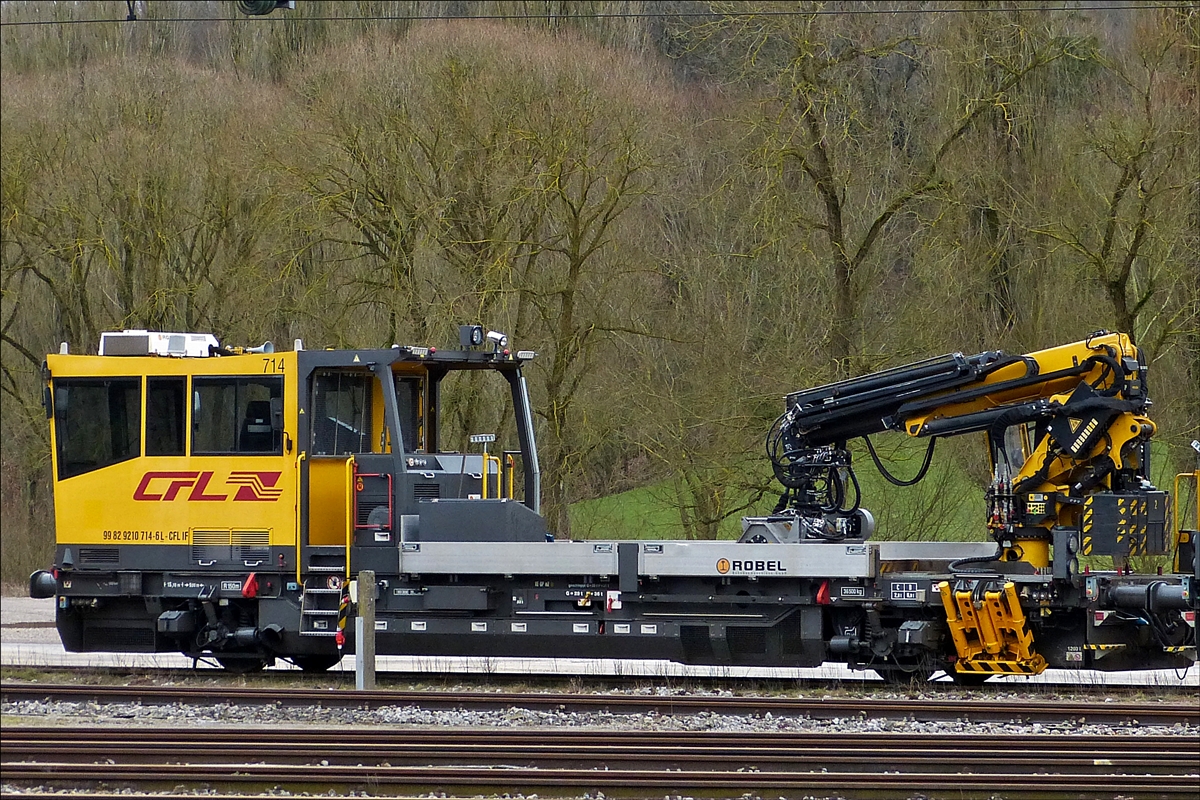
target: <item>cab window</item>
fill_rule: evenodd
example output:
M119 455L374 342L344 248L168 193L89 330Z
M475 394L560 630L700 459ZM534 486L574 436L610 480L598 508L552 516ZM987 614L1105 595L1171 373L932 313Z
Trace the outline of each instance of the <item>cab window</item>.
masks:
M53 385L57 467L58 479L65 479L127 460L138 457L141 449L141 383L139 378L113 378L109 379L57 379Z
M146 415L145 452L147 456L185 456L186 409L186 377L148 377L146 388Z
M403 447L408 452L423 452L425 448L423 422L423 392L424 382L422 378L397 376L395 383Z
M282 405L283 377L246 378L242 377L193 378L193 409L192 454L239 454L282 455Z
M1035 433L1033 423L1011 425L1004 430L1003 446L1005 457L1010 468L1015 471L1020 469L1032 454L1033 446L1032 437Z
M313 404L314 411L311 423L312 451L315 455L342 455L371 452L372 402L373 377L369 374L343 371L322 371L314 375Z

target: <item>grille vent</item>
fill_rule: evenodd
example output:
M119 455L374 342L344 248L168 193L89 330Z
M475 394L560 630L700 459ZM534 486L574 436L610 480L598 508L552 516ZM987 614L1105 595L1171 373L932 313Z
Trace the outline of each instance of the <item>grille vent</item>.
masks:
M234 530L231 537L235 560L242 561L264 561L270 557L269 543L270 533L266 530Z
M193 529L191 536L191 554L192 560L205 565L212 563L229 562L231 558L231 531L227 529L223 530L217 530Z
M257 547L265 548L269 546L269 531L265 530L235 530L231 532L232 544L236 546Z
M357 490L355 494L355 524L357 528L374 527L390 527L390 518L392 481L390 475L382 474L357 475Z
M226 529L222 530L213 530L193 529L191 539L192 544L198 546L229 546L231 543L231 537L232 531Z
M118 564L120 559L119 549L114 547L81 547L79 551L81 563L92 564Z
M191 537L191 546L192 560L206 565L210 562L217 563L239 563L247 561L263 561L269 558L270 531L261 529L245 530L215 529L193 529Z
M437 483L416 483L414 486L414 497L417 499L440 499L440 485Z

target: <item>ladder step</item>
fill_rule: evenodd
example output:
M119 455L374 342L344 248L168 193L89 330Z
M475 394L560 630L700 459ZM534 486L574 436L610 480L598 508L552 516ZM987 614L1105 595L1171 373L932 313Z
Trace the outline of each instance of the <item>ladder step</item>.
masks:
M300 636L325 637L336 637L336 631L300 631Z
M322 616L336 616L341 612L337 609L330 610L322 609L305 609L302 613L303 615Z
M333 565L329 566L319 565L311 565L307 568L309 572L326 572L341 573L345 571L345 565Z
M312 594L339 594L343 591L341 589L327 588L305 588L302 593L307 595Z

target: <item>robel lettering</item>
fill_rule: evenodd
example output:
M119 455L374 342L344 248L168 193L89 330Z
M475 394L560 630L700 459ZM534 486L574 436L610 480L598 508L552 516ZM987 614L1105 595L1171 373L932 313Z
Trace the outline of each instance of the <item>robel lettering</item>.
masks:
M722 558L716 563L717 570L720 574L735 573L787 573L786 569L779 560L730 560Z

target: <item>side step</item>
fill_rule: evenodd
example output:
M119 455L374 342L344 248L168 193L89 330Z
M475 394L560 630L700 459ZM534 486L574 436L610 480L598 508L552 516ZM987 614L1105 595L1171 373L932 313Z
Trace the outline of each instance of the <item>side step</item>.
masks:
M303 571L307 573L312 572L333 573L343 575L347 574L346 551L345 546L333 545L310 545L303 548Z
M333 589L328 575L311 575L305 580L302 596L300 636L335 637L344 621L343 608L344 585Z
M344 547L334 546L311 546L304 549L307 562L303 585L300 627L300 636L336 637L345 623L345 610L348 605L346 552Z

